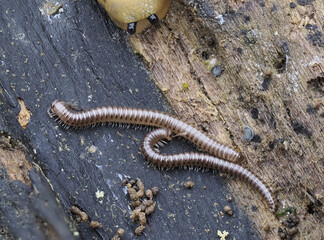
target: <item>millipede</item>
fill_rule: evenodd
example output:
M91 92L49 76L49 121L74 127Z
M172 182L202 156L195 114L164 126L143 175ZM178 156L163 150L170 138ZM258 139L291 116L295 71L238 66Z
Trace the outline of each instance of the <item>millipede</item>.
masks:
M64 126L79 127L83 127L99 123L110 122L143 125L169 129L174 133L192 142L206 152L232 162L238 162L242 160L242 155L226 146L220 144L207 135L197 129L173 116L158 111L143 109L109 106L104 106L88 110L76 111L71 108L69 104L59 100L55 100L51 105L50 112L58 117Z
M226 173L237 177L253 186L261 195L266 201L268 205L271 212L274 212L276 209L276 202L271 193L265 184L258 178L249 171L239 165L219 159L213 156L201 153L192 152L188 152L176 154L162 154L154 147L159 145L159 141L166 139L170 140L172 137L172 132L168 129L164 129L160 128L150 131L145 137L142 144L142 150L144 155L148 162L159 167L167 168L182 167L199 167L211 169L221 171Z
M144 139L142 147L144 155L149 162L155 165L168 168L177 167L184 167L188 166L209 168L225 172L231 175L236 176L252 185L265 198L270 210L275 212L276 206L275 201L265 184L250 172L236 163L240 162L243 158L240 153L228 147L217 142L213 138L181 120L169 114L154 110L132 108L112 106L105 106L94 108L87 110L74 110L71 105L59 100L54 100L48 112L51 117L56 116L62 125L68 127L83 127L92 126L101 123L109 123L132 124L156 127L157 129L148 133ZM162 154L154 149L154 145L163 139L170 139L173 136L180 136L192 142L202 150L212 155L201 153L184 153L168 155Z

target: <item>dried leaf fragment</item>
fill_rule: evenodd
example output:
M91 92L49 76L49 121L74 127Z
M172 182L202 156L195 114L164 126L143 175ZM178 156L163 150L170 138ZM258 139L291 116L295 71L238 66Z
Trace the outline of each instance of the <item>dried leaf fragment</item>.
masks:
M18 121L23 129L25 129L27 126L30 120L32 114L30 110L28 109L27 108L24 102L21 98L18 98L18 101L20 105L21 110L20 111L18 117Z

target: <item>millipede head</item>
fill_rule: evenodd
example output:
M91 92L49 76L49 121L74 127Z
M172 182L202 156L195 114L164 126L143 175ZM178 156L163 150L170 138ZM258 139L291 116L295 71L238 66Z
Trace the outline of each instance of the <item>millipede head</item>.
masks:
M50 111L51 115L54 115L58 116L58 114L57 114L59 110L62 106L65 106L65 103L63 101L59 100L54 100L51 105L51 106L48 110L49 113Z
M48 114L50 118L52 118L56 115L51 111L51 107L50 106L47 110L47 114Z
M47 111L48 115L52 118L55 116L57 116L56 111L55 111L57 103L61 101L59 100L54 100L51 105L48 109Z

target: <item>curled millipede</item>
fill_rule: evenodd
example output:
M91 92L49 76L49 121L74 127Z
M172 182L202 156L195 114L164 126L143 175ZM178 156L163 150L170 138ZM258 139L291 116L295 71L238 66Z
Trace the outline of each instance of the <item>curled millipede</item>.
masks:
M71 109L70 105L60 100L55 100L48 111L50 116L56 115L64 126L83 127L99 123L110 122L132 124L151 126L155 127L168 129L176 135L187 139L202 149L202 150L220 158L233 162L238 162L242 160L242 155L239 153L217 142L207 135L188 124L168 114L157 111L151 110L130 108L122 107L106 106L95 108L88 110L76 111Z
M144 139L142 149L145 156L149 162L155 165L166 168L181 167L200 167L213 169L221 171L237 177L245 181L254 187L265 199L272 213L276 210L276 205L275 200L269 190L263 182L249 171L233 162L238 162L242 160L241 154L229 148L218 143L210 137L188 124L168 114L152 110L129 108L106 106L85 110L78 111L71 109L71 105L59 100L55 100L50 107L48 112L51 117L56 116L63 125L69 127L84 127L107 122L121 123L143 125L157 127L159 128L148 133ZM204 151L213 155L211 156L206 154L189 152L170 155L160 154L154 147L161 139L171 139L171 134L174 136L180 136L185 138L194 143ZM230 161L229 162L216 158L217 157Z
M276 209L276 205L275 200L269 190L264 183L249 171L239 165L216 158L216 157L205 154L200 153L190 152L169 155L163 154L158 152L155 148L159 141L163 139L170 139L172 134L171 130L159 128L161 129L156 129L148 133L145 137L143 141L142 150L146 159L152 164L157 166L166 168L181 167L200 167L207 168L224 172L231 175L235 176L251 185L263 196L267 203L271 212L274 212Z

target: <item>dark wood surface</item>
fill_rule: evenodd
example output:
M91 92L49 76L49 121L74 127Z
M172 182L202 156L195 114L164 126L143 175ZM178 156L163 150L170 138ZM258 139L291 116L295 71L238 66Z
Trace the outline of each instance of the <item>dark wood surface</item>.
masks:
M0 133L23 150L32 166L30 174L31 186L9 179L6 167L1 166L0 193L1 239L110 239L120 226L126 231L122 239L218 239L217 230L227 230L231 235L226 239L258 239L252 225L237 207L234 200L230 204L227 200L231 195L227 190L227 180L211 172L180 170L163 171L147 165L140 152L141 141L148 129L123 128L108 126L100 126L83 130L65 129L47 115L47 110L54 99L61 99L82 108L89 108L105 105L114 105L155 109L167 112L172 112L166 101L151 81L138 56L134 54L128 44L128 35L116 27L96 1L63 1L63 12L50 16L43 14L40 10L45 1L4 1L0 6L0 81L1 85L0 104ZM148 189L158 185L160 192L156 198L157 204L156 210L148 219L148 224L142 236L136 237L133 230L138 226L130 218L129 200L120 184L125 177L140 178ZM70 209L74 204L88 214L89 218L100 222L104 226L97 230L89 227L89 223L76 223ZM22 129L17 120L20 109L17 98L22 99L32 114L30 121L26 129ZM174 142L168 151L183 151L193 148L182 142ZM220 214L226 204L233 208L235 217ZM195 182L194 189L185 189L182 185L187 179ZM105 192L104 198L99 202L95 193L99 190ZM96 152L90 153L91 146L95 146ZM79 237L73 235L77 232Z

